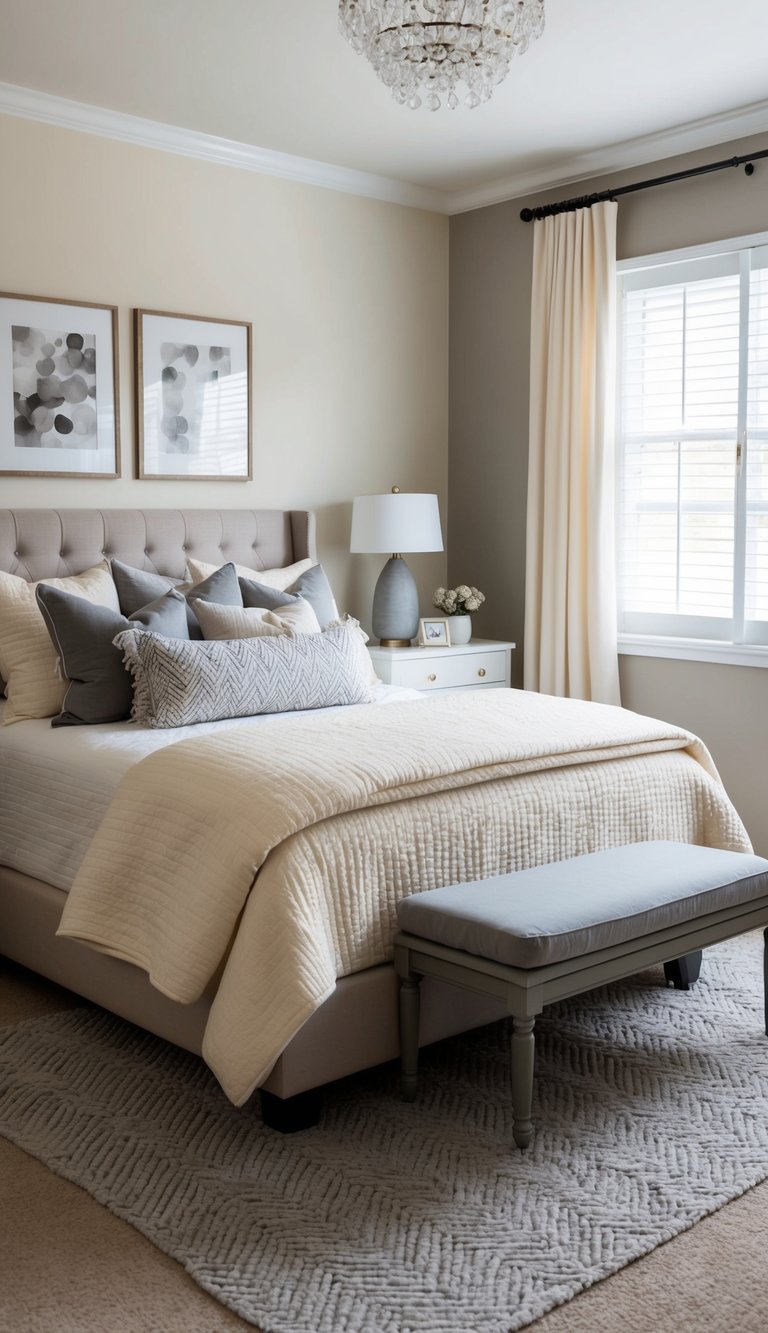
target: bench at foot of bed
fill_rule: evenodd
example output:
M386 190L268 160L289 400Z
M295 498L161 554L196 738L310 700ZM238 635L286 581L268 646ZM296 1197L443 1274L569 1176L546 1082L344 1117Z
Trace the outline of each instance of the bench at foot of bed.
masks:
M702 948L768 923L768 861L751 855L670 842L651 842L620 847L470 884L448 886L412 896L397 905L401 932L395 939L395 966L401 981L400 1006L402 1097L409 1102L416 1097L419 1017L419 982L426 975L502 999L513 1019L512 1066L513 1138L520 1149L530 1143L534 1058L534 1023L546 1005L631 975L653 964L664 964L667 981L684 990L698 978Z

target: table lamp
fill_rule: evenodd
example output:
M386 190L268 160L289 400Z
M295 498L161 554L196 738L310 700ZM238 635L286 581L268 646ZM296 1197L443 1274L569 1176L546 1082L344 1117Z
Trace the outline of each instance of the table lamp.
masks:
M401 553L434 552L443 550L443 545L437 496L433 494L403 493L395 485L391 493L361 496L354 498L350 547L352 553L391 553L377 581L372 607L372 630L383 647L408 646L418 632L419 620L418 592L412 575Z

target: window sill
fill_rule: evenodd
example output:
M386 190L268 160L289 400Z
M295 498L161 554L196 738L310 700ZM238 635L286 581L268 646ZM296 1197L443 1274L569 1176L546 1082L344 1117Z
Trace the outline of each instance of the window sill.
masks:
M619 655L631 655L715 663L740 666L759 667L768 667L768 646L749 644L736 644L723 641L676 638L647 635L621 634L618 640Z

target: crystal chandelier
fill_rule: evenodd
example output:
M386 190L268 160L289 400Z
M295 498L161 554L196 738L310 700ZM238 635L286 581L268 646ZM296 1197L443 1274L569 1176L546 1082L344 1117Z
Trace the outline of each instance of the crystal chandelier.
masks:
M530 42L542 33L544 26L544 0L512 0L506 4L496 0L339 0L339 26L354 49L368 58L379 78L391 89L396 101L417 110L423 104L430 110L438 110L444 100L452 110L460 105L459 87L463 84L463 103L471 109L490 98L496 85L507 76L513 56L525 52Z

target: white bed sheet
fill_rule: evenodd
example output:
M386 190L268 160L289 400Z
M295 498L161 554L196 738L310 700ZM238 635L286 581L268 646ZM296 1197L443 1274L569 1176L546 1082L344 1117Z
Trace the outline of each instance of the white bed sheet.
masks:
M52 728L49 719L29 720L0 728L0 863L67 891L72 884L89 845L124 774L146 756L175 742L235 727L241 729L259 727L265 717L252 717L164 730L145 728L126 722L87 726ZM380 684L375 687L373 705L418 697L418 691ZM280 715L286 726L299 723L307 711Z

